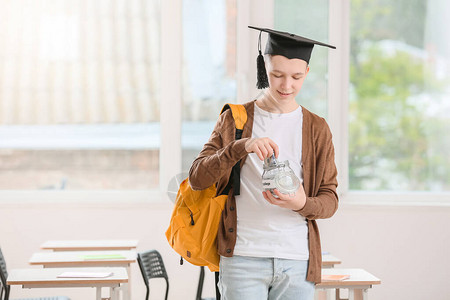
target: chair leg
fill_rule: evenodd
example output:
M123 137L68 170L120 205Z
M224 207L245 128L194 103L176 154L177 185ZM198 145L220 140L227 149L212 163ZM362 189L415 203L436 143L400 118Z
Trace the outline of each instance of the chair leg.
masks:
M10 286L6 286L5 289L5 296L4 300L9 300L10 288Z
M198 285L196 297L196 300L201 300L203 286L204 282L204 278L205 274L204 268L202 265L200 268L200 273Z
M221 297L218 285L219 281L219 272L215 272L215 286L216 296L216 300L220 300L221 298Z
M166 279L166 289L165 300L169 299L168 298L169 284L168 279Z

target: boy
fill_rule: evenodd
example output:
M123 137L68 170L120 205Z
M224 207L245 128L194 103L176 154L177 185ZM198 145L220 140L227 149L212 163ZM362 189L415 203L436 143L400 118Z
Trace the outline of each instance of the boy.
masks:
M240 195L235 195L230 189L218 233L218 252L220 256L220 270L218 287L223 300L247 299L314 299L314 283L319 283L321 278L321 250L319 233L315 219L328 218L334 214L338 205L336 171L331 133L325 120L298 105L295 100L309 71L309 60L314 44L333 48L335 47L287 33L248 26L259 31L258 88L265 88L263 97L244 104L248 117L241 139L235 140L234 123L230 109L221 115L209 140L193 163L189 173L189 183L193 189L203 189L215 183L219 195L227 186L233 165L240 161ZM269 191L265 192L260 178L263 171L262 162L273 154L282 161L288 160L291 167L303 183L294 194L286 195L274 189L275 197ZM260 48L261 32L269 32L265 63Z

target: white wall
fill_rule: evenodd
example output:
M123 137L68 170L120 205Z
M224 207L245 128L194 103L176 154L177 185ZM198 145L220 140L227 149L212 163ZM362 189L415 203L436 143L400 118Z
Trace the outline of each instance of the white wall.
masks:
M430 299L439 300L450 299L450 261L449 257L450 243L450 207L364 206L358 206L341 204L340 208L333 218L319 221L319 227L321 231L322 247L341 259L343 268L363 268L381 279L382 284L374 287L369 292L370 300L395 299L399 300L420 299Z
M369 291L370 300L396 299L400 300L421 299L450 299L450 261L449 257L450 243L450 207L393 207L342 205L333 219L319 221L323 248L343 260L341 267L364 268L381 279L383 283ZM164 258L170 281L169 299L195 299L199 268L186 264L179 267L179 256L171 250L166 241L164 234L171 212L172 203L168 202L159 204L78 204L74 203L32 204L0 204L0 245L6 258L9 269L30 267L26 264L33 252L39 251L39 245L47 239L140 239L138 251L153 249L159 250ZM133 299L144 299L145 289L138 266L132 265L132 289ZM95 295L95 289L62 289L57 294L70 296L74 300L92 299ZM12 298L39 296L54 294L54 290L43 289L25 290L18 287L12 287ZM162 299L164 292L164 281L155 281L151 294L151 299ZM214 295L212 275L208 273L204 296Z

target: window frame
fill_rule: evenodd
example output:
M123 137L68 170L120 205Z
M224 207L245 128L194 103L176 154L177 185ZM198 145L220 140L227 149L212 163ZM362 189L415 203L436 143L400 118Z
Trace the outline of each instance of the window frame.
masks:
M147 190L118 190L43 191L35 190L30 191L8 190L0 190L0 203L71 203L75 202L88 203L124 204L168 203L169 199L166 192L169 181L176 174L180 174L182 154L181 139L181 95L182 31L182 0L161 1L161 38L160 42L161 60L160 129L160 180L159 189ZM336 155L336 164L338 168L338 192L341 203L351 205L389 206L450 206L450 192L435 193L431 192L383 192L353 191L349 190L348 149L348 96L349 82L350 0L329 0L329 23L329 43L337 46L337 50L329 51L328 86L328 122L332 132ZM254 88L256 63L255 49L256 33L247 29L247 25L252 24L269 27L273 26L273 0L264 0L260 1L237 1L237 100L240 104L258 96Z

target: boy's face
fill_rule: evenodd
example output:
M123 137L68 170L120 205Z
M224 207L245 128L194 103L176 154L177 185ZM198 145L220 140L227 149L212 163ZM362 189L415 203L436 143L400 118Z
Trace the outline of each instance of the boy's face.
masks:
M295 97L299 92L306 76L309 71L309 67L305 60L297 59L298 58L290 59L280 55L271 56L271 59L267 60L266 68L269 82L269 87L268 91L274 100L282 102L295 101Z

